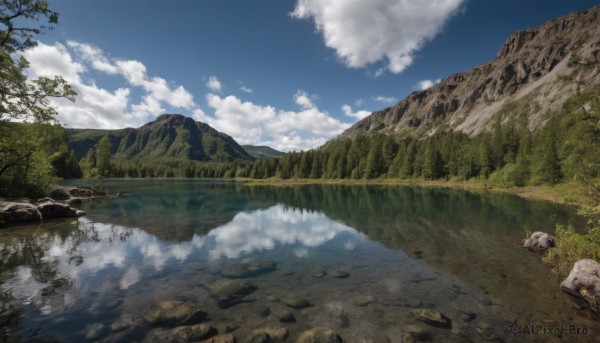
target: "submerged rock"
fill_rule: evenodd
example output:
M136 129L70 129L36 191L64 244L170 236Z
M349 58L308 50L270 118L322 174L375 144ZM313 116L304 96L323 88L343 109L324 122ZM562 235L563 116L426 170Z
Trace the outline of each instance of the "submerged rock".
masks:
M546 233L537 231L533 233L529 239L524 242L524 247L528 248L531 250L538 252L544 252L550 248L554 246L554 241L552 237Z
M331 276L334 278L348 278L350 275L350 273L346 271L340 270L336 270L331 273Z
M411 310L411 313L419 320L433 326L445 328L451 328L452 326L451 320L443 314L441 312L429 309L419 308L421 309L417 309Z
M232 334L223 334L225 335L221 335L213 337L203 342L204 343L236 343L238 342L234 335Z
M320 269L312 272L312 276L316 278L321 278L325 276L327 271Z
M143 343L160 343L164 342L179 343L184 343L192 341L204 340L209 338L217 333L217 330L213 327L207 324L196 324L198 325L186 326L181 326L170 330L162 329L156 329L149 332L144 339Z
M53 200L66 200L70 199L71 196L67 190L68 189L62 188L56 188L51 191L50 196Z
M289 307L299 309L312 306L312 304L307 300L303 298L293 295L282 300L282 303Z
M270 260L246 259L239 264L229 265L224 267L221 272L221 276L229 278L243 278L252 277L273 271L276 267L276 263Z
M215 282L209 288L211 294L218 302L219 307L226 308L233 306L243 301L246 296L256 291L257 287L248 281L242 281L223 279Z
M595 311L600 311L600 264L594 260L590 259L584 259L576 262L568 277L562 282L560 286L562 290L572 295L586 300L592 307Z
M289 335L289 331L285 328L281 327L274 328L266 328L258 329L254 330L249 340L250 343L277 343L285 341Z
M357 306L365 306L370 304L376 301L375 297L374 297L371 295L358 295L360 296L356 296L352 301L353 304Z
M208 315L198 306L178 301L160 301L149 311L145 314L144 319L153 325L173 327L176 326L197 324L205 318Z
M303 332L299 338L298 337L297 343L342 343L343 341L341 337L335 332L329 328L314 328Z
M39 211L42 215L42 219L60 218L75 217L77 216L77 210L67 205L59 203L53 202L46 202L37 206Z
M409 325L404 325L401 329L401 338L402 338L401 342L416 342L426 340L429 338L429 333L421 327L417 325L411 324L407 324Z

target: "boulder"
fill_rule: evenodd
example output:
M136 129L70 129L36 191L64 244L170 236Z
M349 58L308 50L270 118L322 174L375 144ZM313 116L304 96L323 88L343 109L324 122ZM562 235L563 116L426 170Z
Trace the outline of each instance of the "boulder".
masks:
M68 193L71 195L69 196L78 197L91 197L96 193L91 190L84 188L72 188L74 189L70 189Z
M209 288L211 294L218 302L218 306L222 308L227 308L233 306L242 302L246 296L256 291L257 287L250 282L234 280L223 279L215 282Z
M348 278L350 275L350 273L346 271L340 270L336 270L331 273L331 276L334 278Z
M576 262L573 268L567 278L560 285L561 289L567 293L587 301L595 311L600 311L600 264L594 260L590 259L584 259Z
M172 327L184 325L190 325L199 323L206 317L207 313L202 310L199 306L178 301L160 301L149 311L145 314L144 319L152 325Z
M50 196L53 200L66 200L70 199L71 196L67 190L68 189L62 188L56 188L51 191Z
M419 308L420 309L415 309L410 312L419 320L423 322L436 327L447 328L451 328L452 324L450 319L440 312L433 310L429 309Z
M0 225L5 225L15 223L38 221L42 219L42 215L36 206L29 203L10 202L4 206L0 212Z
M78 216L77 210L67 205L59 203L53 202L46 202L37 206L38 209L42 216L42 219L61 218L74 217Z
M341 337L335 332L329 328L314 328L303 332L298 339L296 343L342 343L343 341Z
M531 250L538 252L544 252L550 248L554 246L554 241L552 237L546 233L537 231L533 233L529 239L524 242L524 247L528 248Z

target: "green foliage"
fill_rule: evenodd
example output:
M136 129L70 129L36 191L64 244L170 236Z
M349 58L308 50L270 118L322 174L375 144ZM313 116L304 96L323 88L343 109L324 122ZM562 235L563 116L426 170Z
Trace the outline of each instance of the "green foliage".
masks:
M0 2L0 194L6 196L37 196L45 193L48 183L56 180L56 168L66 167L68 156L68 150L62 149L63 137L54 132L52 127L46 124L53 122L56 112L50 105L49 98L54 97L61 97L74 101L75 92L59 75L53 78L43 77L30 81L24 71L30 66L20 52L36 46L35 37L58 22L58 14L48 8L47 0L8 0ZM38 25L39 19L46 19L48 26ZM34 124L30 125L15 124L15 121Z
M560 279L565 278L570 272L575 262L579 260L587 258L596 260L600 260L600 227L591 227L586 234L578 234L572 226L557 225L554 236L556 243L556 247L549 250L543 257L543 261L553 266Z

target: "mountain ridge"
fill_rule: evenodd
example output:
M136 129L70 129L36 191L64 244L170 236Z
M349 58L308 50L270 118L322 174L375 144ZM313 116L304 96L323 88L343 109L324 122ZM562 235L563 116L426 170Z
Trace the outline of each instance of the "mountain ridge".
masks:
M164 159L179 159L208 162L253 161L254 157L247 153L233 138L226 134L218 131L205 123L195 121L191 118L178 114L164 114L138 128L128 128L113 130L89 129L66 129L70 148L74 150L78 159L84 158L88 151L96 146L102 137L108 136L111 142L112 148L111 154L113 158L125 160Z
M492 61L474 67L466 71L456 73L445 78L439 83L428 89L412 93L393 106L375 112L358 122L333 140L351 138L361 133L372 133L376 132L419 135L432 134L442 127L475 135L488 129L494 116L499 115L503 122L526 114L529 130L535 130L543 126L547 119L546 112L560 107L570 95L577 91L589 89L600 82L598 67L600 56L600 4L590 9L570 14L547 22L537 27L514 32L509 36ZM528 106L521 114L505 109L516 102L527 102Z

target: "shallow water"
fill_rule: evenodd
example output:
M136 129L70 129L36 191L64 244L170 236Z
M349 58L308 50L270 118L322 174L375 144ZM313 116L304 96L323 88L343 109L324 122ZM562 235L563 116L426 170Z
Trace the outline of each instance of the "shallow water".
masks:
M0 294L2 298L1 341L102 341L107 342L160 341L166 331L184 323L153 318L158 304L194 306L206 315L193 321L206 323L220 333L232 332L240 342L251 341L257 329L284 328L288 333L286 341L294 342L306 330L316 327L330 327L347 342L401 342L411 331L413 340L448 341L595 341L600 332L599 318L561 293L550 270L540 263L536 255L519 247L527 229L551 231L555 223L580 222L572 208L496 194L476 194L456 190L409 187L369 186L250 187L232 181L183 180L104 180L98 185L111 191L126 193L125 197L83 202L87 215L77 220L53 221L41 225L16 227L0 231ZM433 309L450 318L450 325L432 325L416 318L415 309ZM241 295L224 297L218 289L224 283L246 286ZM520 335L512 335L508 328L515 322L522 328ZM587 334L568 335L570 328L586 329ZM566 330L560 338L546 332L557 328ZM307 301L306 307L290 307L301 299Z

